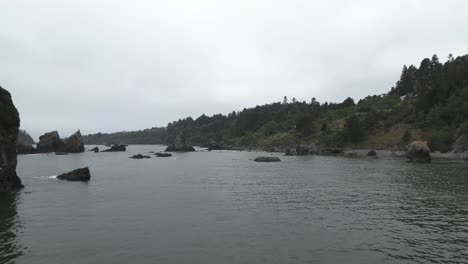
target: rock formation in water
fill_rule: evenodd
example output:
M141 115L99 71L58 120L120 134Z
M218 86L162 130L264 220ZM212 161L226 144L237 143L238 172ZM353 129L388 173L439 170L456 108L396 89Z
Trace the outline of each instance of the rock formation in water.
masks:
M195 150L191 144L190 138L186 134L182 133L178 135L175 140L174 143L168 146L165 151L168 152L186 152L195 151Z
M136 159L148 159L152 157L140 154L136 154L138 155L135 155L129 158Z
M255 162L277 162L282 161L277 157L272 157L264 156L260 156L254 159Z
M95 147L90 150L88 151L98 153L100 151L98 147Z
M20 144L27 145L31 145L35 144L35 143L32 137L26 132L28 131L22 130L20 128L18 135L18 143Z
M376 157L377 156L377 152L376 151L372 149L373 150L370 150L367 154L367 156Z
M60 137L57 131L53 131L51 132L45 133L45 134L39 137L39 141L37 144L37 152L41 153L56 152L60 152L62 151L64 147L64 143Z
M79 129L78 131L71 135L71 136L64 140L64 143L63 152L74 153L79 153L84 152L84 144L82 138L82 136Z
M17 147L17 154L32 154L37 153L37 150L31 145L35 144L35 143L31 136L24 130L19 130L18 136Z
M20 123L19 114L12 101L10 93L6 90L0 87L0 192L6 192L21 189L23 186L21 181L16 172L17 158L16 146L18 138L18 131Z
M344 151L341 149L337 148L334 148L330 149L325 149L320 152L320 155L329 156L342 156L344 155Z
M154 154L157 156L155 157L170 157L173 155L169 153L165 153L159 152Z
M412 143L405 147L405 154L409 161L414 162L430 162L431 160L430 150L426 142L420 141L413 141Z
M119 145L117 144L110 147L112 148L104 150L101 152L122 152L126 151L126 146L124 145Z
M83 168L77 169L67 173L62 174L57 176L57 179L71 181L89 181L91 176L90 173L88 166Z

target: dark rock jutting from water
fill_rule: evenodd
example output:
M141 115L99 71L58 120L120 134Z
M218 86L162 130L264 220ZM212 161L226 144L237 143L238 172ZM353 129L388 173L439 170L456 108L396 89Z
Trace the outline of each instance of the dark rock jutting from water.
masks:
M60 152L62 151L64 147L64 143L60 137L57 131L53 131L51 132L45 133L45 134L39 137L39 141L37 145L37 152L40 153L56 152Z
M95 147L90 150L88 151L98 153L100 151L98 147Z
M138 155L135 155L129 158L136 159L148 159L152 157L140 154L136 154Z
M84 144L82 138L82 136L80 130L78 130L78 131L71 135L71 136L64 140L64 146L62 151L64 152L73 153L79 153L84 152Z
M31 136L24 130L19 130L18 136L17 147L17 154L33 154L37 153L37 150L31 145L35 144L35 143Z
M426 142L420 141L413 141L412 143L406 146L405 150L405 154L407 158L408 158L410 162L425 163L427 163L431 161L430 148L428 147Z
M281 160L277 157L260 156L256 158L253 160L256 162L280 162Z
M110 147L112 148L104 150L101 152L124 152L126 151L126 147L127 146L123 145L116 144Z
M90 173L88 166L83 168L77 169L70 172L65 173L57 176L57 179L71 181L89 181L91 176Z
M335 148L331 148L333 149L325 149L319 153L321 154L319 155L330 156L342 156L344 155L344 151L341 149Z
M165 153L159 152L160 153L155 153L156 157L170 157L173 155L169 153Z
M20 189L24 187L16 172L17 158L17 152L16 148L18 137L18 131L20 123L19 113L13 103L11 96L11 94L0 86L0 192L7 192Z
M195 150L192 145L189 137L183 133L180 133L176 138L173 143L168 146L165 151L168 152L191 152L195 151Z
M373 157L377 157L377 152L376 151L372 149L373 150L370 150L367 154L367 156Z

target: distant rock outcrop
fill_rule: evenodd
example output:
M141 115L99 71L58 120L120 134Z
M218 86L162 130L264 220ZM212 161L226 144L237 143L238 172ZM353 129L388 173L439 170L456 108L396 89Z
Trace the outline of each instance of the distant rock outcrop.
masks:
M112 148L104 150L101 152L124 152L126 151L126 147L127 146L123 145L116 144L110 147Z
M256 162L277 162L282 161L277 157L261 156L258 157L253 160Z
M63 152L74 153L79 153L84 152L84 144L82 138L82 136L79 129L78 131L71 135L71 136L64 140Z
M428 147L426 142L420 141L413 141L412 143L405 147L405 154L409 161L414 162L429 162L431 161L430 148Z
M20 123L19 113L13 103L9 92L1 87L0 88L0 192L7 192L20 189L23 187L22 183L16 172L17 158L17 153L16 148L18 137L18 131Z
M341 149L335 148L331 148L333 149L325 149L319 153L321 154L319 155L330 156L342 156L344 155L344 151Z
M372 149L373 150L370 150L367 154L367 156L376 157L377 156L377 152L376 151Z
M147 159L151 158L150 156L146 156L141 154L136 154L138 155L135 155L129 158L136 159Z
M18 137L18 144L28 145L32 145L35 144L35 143L32 137L24 130L19 130Z
M64 143L60 137L58 132L57 131L54 131L46 133L45 134L39 137L39 142L37 145L37 152L41 153L56 152L60 152L62 151L64 147Z
M165 153L159 152L160 153L155 153L156 157L170 157L173 155L169 153Z
M166 149L165 151L168 152L188 152L195 151L195 150L191 144L191 142L189 137L183 133L182 133L178 135L174 141L174 143L169 145Z
M100 151L98 147L95 147L90 150L88 151L98 153Z
M37 150L31 145L35 144L35 143L31 136L24 130L19 130L18 136L17 149L17 154L32 154L37 153Z
M67 173L62 174L57 176L57 179L65 180L70 181L89 181L91 176L90 173L88 166L83 168L77 169Z

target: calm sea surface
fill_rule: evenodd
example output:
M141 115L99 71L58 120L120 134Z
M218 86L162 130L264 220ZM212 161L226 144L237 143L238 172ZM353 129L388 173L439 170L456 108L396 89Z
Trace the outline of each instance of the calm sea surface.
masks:
M0 200L0 263L123 263L349 263L468 263L468 163L441 161L430 164L410 164L400 158L360 159L315 156L299 157L282 157L280 163L256 163L251 160L259 155L281 155L252 152L220 151L175 154L172 158L128 159L130 155L162 150L164 146L130 146L125 153L87 153L56 156L44 154L19 156L18 172L26 187L16 195L1 195ZM93 176L89 183L58 181L51 176L89 165Z

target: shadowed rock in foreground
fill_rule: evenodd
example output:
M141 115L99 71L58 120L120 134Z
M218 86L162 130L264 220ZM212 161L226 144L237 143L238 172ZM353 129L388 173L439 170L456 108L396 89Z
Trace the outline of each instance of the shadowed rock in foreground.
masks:
M405 147L405 154L406 156L409 160L411 162L426 163L431 161L430 149L428 147L426 142L420 141L413 141L412 143Z
M109 149L104 150L101 152L122 152L126 151L126 146L124 145L120 145L116 144L114 145Z
M89 181L91 176L90 177L90 172L88 167L84 167L84 168L77 169L67 173L62 174L57 176L57 179L71 181Z
M6 90L0 87L0 192L6 192L21 189L23 186L21 180L16 174L17 156L16 148L18 137L18 131L20 123L19 114L12 101L10 93Z
M165 151L168 152L190 152L195 151L195 150L191 144L190 138L186 135L183 133L182 133L178 135L175 140L174 143L168 146Z
M255 162L277 162L282 161L277 157L270 157L264 156L260 156L254 159Z

